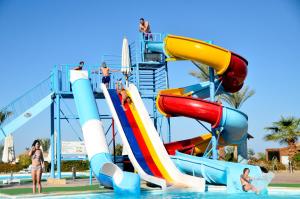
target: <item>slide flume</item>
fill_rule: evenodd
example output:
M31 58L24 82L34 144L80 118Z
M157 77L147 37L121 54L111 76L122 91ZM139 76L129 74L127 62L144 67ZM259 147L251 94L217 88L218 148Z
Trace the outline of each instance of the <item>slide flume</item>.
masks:
M167 117L182 116L188 117L207 122L211 124L213 128L219 128L224 142L229 145L234 144L238 144L238 152L243 158L247 159L247 140L248 120L247 115L235 109L229 108L217 103L209 102L199 98L207 98L209 93L209 82L203 82L203 83L182 88L169 89L160 91L157 97L157 107L160 112ZM233 93L239 91L242 87L247 74L247 68L248 62L242 57L223 48L198 40L179 36L167 35L162 42L146 42L147 48L151 51L164 53L170 60L188 60L203 63L215 69L218 79L214 84L221 84L218 94L225 92ZM263 174L260 168L248 165L218 161L189 155L176 152L176 156L173 156L172 159L180 170L186 173L204 177L208 183L226 184L228 192L235 192L242 191L239 179L243 168L250 168L251 176L258 178L262 178ZM258 188L265 191L268 184L272 178L271 174L261 181L258 180L253 183Z
M83 136L86 149L91 166L92 170L96 177L102 185L114 188L115 193L128 194L140 194L140 177L136 174L122 171L120 168L113 163L108 147L103 129L102 123L100 119L98 109L91 86L88 75L88 71L82 71L70 70L70 81L72 84L72 90L77 110L82 128Z
M101 86L109 107L116 123L127 152L132 163L135 168L141 176L144 179L155 184L162 186L165 181L166 186L173 185L182 187L192 187L196 188L200 191L205 191L205 183L204 179L191 176L184 174L179 171L171 160L160 138L148 113L145 107L137 89L132 83L127 90L127 91L133 103L126 103L125 107L126 111L125 112L121 106L121 96L114 90L107 90L104 85Z

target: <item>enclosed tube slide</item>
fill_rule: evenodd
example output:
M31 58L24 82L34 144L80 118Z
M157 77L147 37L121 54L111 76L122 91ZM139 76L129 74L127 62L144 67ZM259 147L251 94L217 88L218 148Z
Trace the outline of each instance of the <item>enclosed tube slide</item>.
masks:
M108 147L104 133L102 123L100 120L97 106L91 87L87 71L80 71L70 70L70 80L72 84L72 90L82 129L84 140L85 145L88 156L93 172L98 180L101 184L107 187L112 187L116 193L125 194L136 194L140 193L140 179L138 175L133 173L124 172L117 166L113 164L111 156L109 152Z
M198 85L189 86L184 88L167 89L167 90L160 91L157 97L157 108L163 115L171 117L174 116L183 116L192 118L210 123L213 128L222 128L222 136L226 144L238 144L239 152L244 158L247 158L247 151L245 150L248 124L246 115L240 111L198 98L201 97L206 98L202 95L208 94L209 87L207 81ZM147 49L151 51L164 53L168 58L170 60L189 60L206 64L215 69L216 73L220 78L216 81L222 84L222 90L229 92L237 92L242 86L247 74L247 61L240 56L230 51L215 45L213 45L203 41L174 35L167 35L162 42L147 42Z

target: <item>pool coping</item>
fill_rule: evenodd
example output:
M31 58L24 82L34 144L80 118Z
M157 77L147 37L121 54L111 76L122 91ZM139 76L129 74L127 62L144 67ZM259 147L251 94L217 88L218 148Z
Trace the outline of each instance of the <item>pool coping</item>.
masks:
M60 192L52 193L32 194L15 195L1 194L0 192L0 198L14 199L23 198L42 198L47 197L64 196L68 196L76 194L89 194L106 193L110 193L114 191L110 190L106 190L99 192L99 190L91 190L87 191L80 191ZM287 195L292 194L290 195L296 194L300 194L300 188L296 187L268 187L269 194L272 195L277 194L281 195L282 194ZM206 191L207 192L219 192L226 191L226 186L208 185ZM153 188L145 191L161 191L163 190L157 188ZM190 191L194 189L186 189Z

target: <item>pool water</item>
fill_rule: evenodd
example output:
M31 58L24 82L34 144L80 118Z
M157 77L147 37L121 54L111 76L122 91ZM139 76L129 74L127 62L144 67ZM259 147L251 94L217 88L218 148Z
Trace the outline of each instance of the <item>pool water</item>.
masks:
M13 178L18 179L30 179L32 178L30 173L28 174L13 174ZM72 173L68 172L64 173L63 174L62 172L61 177L64 178L72 177ZM5 174L7 175L2 175L0 176L0 180L5 180L10 178L12 176L9 174ZM77 177L89 176L89 174L88 173L78 172L76 174ZM46 179L50 177L50 173L43 173L42 178L42 179Z
M290 193L286 191L282 192L273 192L267 195L257 195L253 193L231 194L224 192L208 192L202 193L190 191L182 190L173 191L147 191L141 193L140 196L124 196L116 195L113 193L97 193L93 194L75 195L66 196L46 197L49 199L56 199L60 198L69 199L94 199L98 198L109 199L116 198L125 199L134 198L157 199L172 199L170 198L191 199L197 198L204 199L287 199L285 198L294 199L300 199L300 192Z

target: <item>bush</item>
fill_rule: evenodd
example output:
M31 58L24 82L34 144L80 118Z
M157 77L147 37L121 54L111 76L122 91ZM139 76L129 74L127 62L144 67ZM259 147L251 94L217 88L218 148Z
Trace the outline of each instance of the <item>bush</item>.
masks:
M84 171L89 170L89 161L62 161L61 166L61 170L65 172L70 172L72 171L72 167L75 167L76 169L76 171Z
M27 168L31 163L31 159L29 155L24 153L24 154L19 155L19 163L23 168Z
M248 164L263 167L270 171L277 170L286 170L286 166L281 163L282 162L277 162L275 167L273 162L272 164L272 161L268 161L261 159L251 158L248 162Z
M117 144L115 147L115 155L118 156L122 155L123 147L121 144Z
M2 163L0 163L0 170L2 174L2 172L4 173L17 172L23 169L24 167L22 165L18 164Z
M296 162L299 162L300 164L300 153L298 153L294 156L293 160Z

